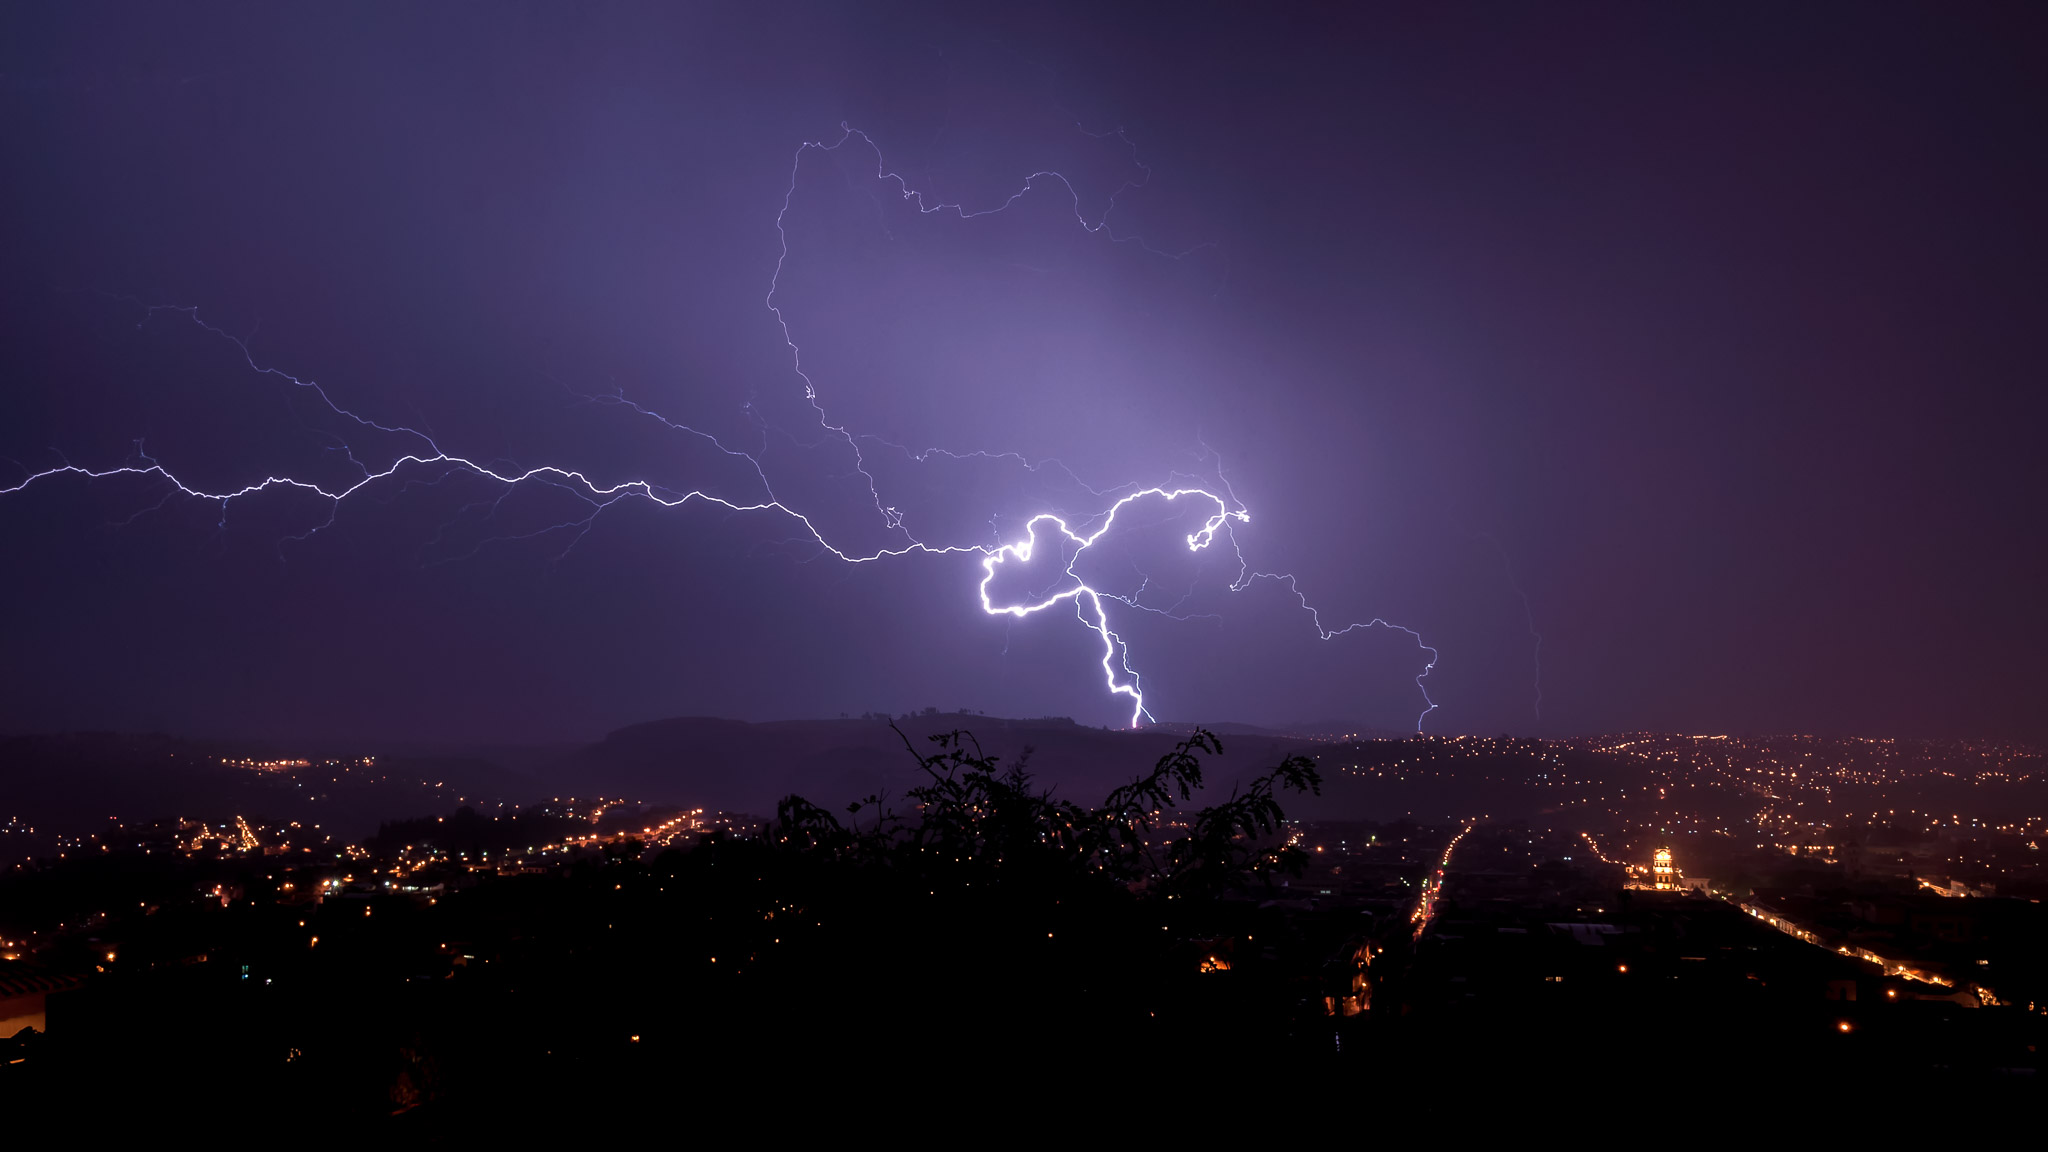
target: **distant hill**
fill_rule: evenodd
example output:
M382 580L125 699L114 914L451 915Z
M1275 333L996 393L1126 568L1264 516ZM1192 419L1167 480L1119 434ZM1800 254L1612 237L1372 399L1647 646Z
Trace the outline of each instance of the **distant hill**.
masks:
M1416 733L1363 726L1334 721L1293 723L1277 726L1264 726L1233 722L1202 723L1179 721L1168 721L1150 725L1155 729L1184 735L1198 727L1223 736L1237 735L1266 737L1326 743L1356 740L1400 740L1412 737Z
M632 725L585 746L373 749L352 757L333 741L199 741L149 734L0 735L0 861L54 851L56 843L121 825L174 819L300 821L343 843L369 836L383 822L453 813L460 806L492 811L556 797L609 798L765 816L792 792L839 813L851 801L882 792L902 811L920 776L912 750L930 752L932 734L964 730L1005 764L1026 756L1038 786L1088 805L1147 770L1195 725L1163 724L1136 731L1086 727L1064 718L1011 718L936 712L905 717L755 723L690 716ZM1220 735L1225 754L1205 760L1208 787L1190 805L1212 804L1291 753L1313 757L1324 780L1320 796L1282 798L1290 817L1312 820L1412 818L1425 824L1481 816L1580 830L1633 827L1702 830L1758 827L1766 815L1803 830L1848 812L1938 813L1951 823L2035 834L2048 790L2048 757L2039 749L1988 741L1904 741L1811 737L1696 737L1640 733L1566 740L1452 736L1374 738L1223 723L1204 726Z
M539 795L533 779L476 757L422 754L380 755L367 765L358 756L309 754L303 745L268 742L186 740L160 734L72 733L0 737L0 822L67 837L103 830L111 824L186 819L221 821L237 815L318 823L344 840L368 834L384 819L445 811L457 804L522 803ZM237 761L311 760L306 766L267 772L240 766Z
M957 730L970 731L984 750L1008 763L1030 751L1030 768L1039 784L1080 802L1097 803L1112 789L1147 771L1194 726L1160 726L1137 731L1089 728L1061 718L1009 719L952 712L897 719L902 736L881 718L753 723L710 718L677 718L622 728L550 770L543 778L583 795L619 795L638 800L685 803L732 812L771 814L781 798L794 793L836 809L853 800L881 792L898 799L921 779L905 737L921 752L931 752L930 735ZM1227 790L1231 783L1311 745L1306 741L1249 729L1241 733L1222 732L1226 755L1211 764L1211 786Z
M1137 731L1083 727L1063 718L1009 719L958 712L896 718L901 737L886 718L751 723L713 718L676 718L623 728L545 771L542 779L563 794L600 795L768 816L783 797L795 793L836 812L852 801L882 792L898 802L921 778L904 736L922 753L932 750L931 734L961 730L972 733L984 750L1009 763L1030 750L1030 770L1039 785L1078 802L1097 803L1112 789L1143 773L1197 726L1185 723L1158 724ZM1559 805L1557 749L1531 742L1391 738L1315 739L1252 725L1202 725L1220 736L1225 755L1207 759L1205 795L1194 797L1194 806L1215 802L1290 754L1315 757L1325 782L1318 797L1288 796L1283 803L1290 816L1313 819L1447 819L1482 813L1534 815Z
M1132 730L1085 727L1065 718L1009 718L937 712L906 717L752 723L708 717L680 717L632 725L585 746L387 749L370 767L345 759L334 743L191 741L156 735L86 734L0 737L0 828L29 826L70 836L106 828L110 816L125 823L183 817L216 821L235 815L316 822L339 839L361 838L386 821L449 813L464 804L483 810L558 797L609 798L765 816L793 793L838 812L855 800L882 793L900 808L921 778L913 752L929 753L932 734L965 730L1004 764L1026 756L1036 784L1080 803L1098 804L1108 792L1142 774L1196 726L1185 722ZM1652 795L1639 788L1667 762L1606 749L1634 749L1644 738L1563 741L1361 734L1216 723L1225 753L1206 761L1208 788L1192 805L1213 803L1291 754L1314 757L1324 781L1321 796L1283 798L1295 818L1441 821L1476 816L1597 822ZM305 767L263 772L235 765L237 758L310 759ZM1847 741L1834 751L1845 756L1868 746Z

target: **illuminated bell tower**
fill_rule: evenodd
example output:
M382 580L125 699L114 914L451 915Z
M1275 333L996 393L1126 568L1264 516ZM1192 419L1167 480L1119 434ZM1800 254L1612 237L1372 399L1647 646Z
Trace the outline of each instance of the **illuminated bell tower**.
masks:
M1653 887L1658 890L1672 890L1679 886L1678 872L1674 865L1671 851L1667 848L1660 848L1655 852L1653 867Z

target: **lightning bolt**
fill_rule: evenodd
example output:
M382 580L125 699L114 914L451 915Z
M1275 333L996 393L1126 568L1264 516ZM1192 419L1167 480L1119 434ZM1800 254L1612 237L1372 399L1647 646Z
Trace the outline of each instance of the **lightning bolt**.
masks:
M174 313L237 347L250 370L313 396L329 413L361 429L409 439L411 447L379 467L363 462L345 438L323 431L357 472L346 484L279 475L216 491L191 485L138 447L131 461L98 469L62 461L0 489L0 497L64 475L96 480L127 476L155 479L170 486L151 512L179 496L217 504L221 529L234 502L275 488L303 492L327 502L327 519L288 540L303 540L332 525L342 502L381 483L434 484L463 473L501 486L492 512L511 492L529 484L552 486L587 503L590 514L530 532L479 542L528 539L568 530L567 554L607 508L626 498L640 498L671 509L696 504L784 519L823 556L848 564L864 564L911 555L975 554L980 560L979 602L984 613L1017 621L1069 602L1078 620L1102 641L1101 670L1108 693L1130 700L1132 728L1154 719L1127 644L1112 625L1110 603L1180 619L1177 610L1139 605L1149 577L1129 596L1093 587L1076 572L1083 556L1110 532L1122 511L1136 501L1188 502L1203 511L1201 525L1183 539L1188 552L1200 553L1223 541L1238 563L1233 593L1262 580L1284 583L1325 642L1362 629L1385 628L1408 633L1429 659L1415 681L1426 705L1416 727L1437 707L1423 684L1439 657L1414 630L1376 618L1331 629L1288 573L1251 572L1231 528L1251 520L1223 473L1220 458L1203 443L1203 453L1216 461L1214 488L1126 485L1090 487L1057 459L1033 461L1016 452L920 450L852 432L828 416L789 320L777 299L791 247L785 226L807 156L834 153L858 141L875 155L874 177L923 215L952 215L963 222L1000 213L1040 190L1063 192L1080 229L1167 259L1182 260L1211 244L1170 252L1112 228L1109 220L1121 196L1150 182L1151 173L1120 129L1088 136L1123 142L1143 177L1120 184L1093 220L1082 210L1080 193L1066 176L1051 170L1035 171L1001 202L978 208L934 199L891 168L869 134L843 123L837 140L804 142L797 148L775 226L780 246L763 304L775 319L806 400L828 438L844 445L889 540L872 548L836 544L810 515L779 497L762 460L769 429L753 398L746 405L763 437L763 452L734 448L712 435L614 393L578 396L584 403L615 406L746 462L759 482L758 492L743 496L668 487L642 478L604 484L583 470L553 465L522 468L445 451L426 431L378 422L344 407L319 383L258 362L247 340L205 321L196 306L143 304L142 326L161 313ZM1074 520L1044 511L1025 522L1021 540L935 544L917 538L886 499L861 450L863 440L902 453L916 464L934 457L1012 461L1027 470L1057 469L1094 498L1112 500L1101 512ZM1034 597L999 601L990 590L1005 565L1029 563L1043 540L1071 552L1055 584Z
M1146 710L1137 672L1129 667L1127 646L1110 627L1104 598L1131 604L1133 600L1114 596L1092 588L1074 571L1083 554L1112 528L1119 511L1136 499L1157 496L1171 503L1188 496L1216 505L1200 530L1185 537L1190 552L1198 552L1209 546L1229 521L1249 522L1249 512L1231 509L1221 498L1203 489L1168 489L1154 487L1130 494L1113 504L1092 533L1079 535L1060 517L1046 512L1027 521L1024 540L992 550L982 561L984 576L979 589L983 612L1020 618L1045 610L1062 601L1073 600L1077 617L1100 636L1104 644L1102 666L1110 693L1132 698L1131 727L1154 717ZM1029 562L1038 546L1039 525L1048 524L1075 548L1063 572L1071 581L1035 602L999 605L990 598L989 587L1006 561Z

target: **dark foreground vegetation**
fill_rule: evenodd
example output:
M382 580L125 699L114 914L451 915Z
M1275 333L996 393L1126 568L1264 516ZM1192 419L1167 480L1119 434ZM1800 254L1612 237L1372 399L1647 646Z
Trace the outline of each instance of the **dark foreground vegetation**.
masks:
M1219 805L1187 810L1218 739L1200 731L1096 807L1035 790L1025 764L999 765L964 734L943 735L920 761L925 782L897 802L876 796L836 814L793 796L757 835L710 834L691 847L650 855L629 841L544 872L496 876L437 893L307 893L254 884L223 906L163 911L82 989L51 996L49 1035L18 1042L14 1084L201 1101L228 1090L249 1106L287 1102L348 1113L454 1114L511 1103L592 1101L643 1088L712 1092L702 1107L794 1083L875 1083L919 1069L1069 1076L1130 1066L1137 1053L1176 1061L1199 1053L1325 1046L1323 947L1284 949L1282 916L1256 896L1304 861L1283 824L1282 794L1315 791L1320 781L1309 760L1290 757Z
M277 1112L299 1120L391 1117L422 1128L531 1117L588 1119L593 1108L679 1126L780 1119L807 1108L888 1118L907 1108L987 1111L1010 1087L1189 1113L1255 1098L1314 1106L1360 1101L1415 1119L1518 1088L1611 1110L1672 1100L1770 1110L1885 1090L1897 1104L2031 1092L2040 1071L2048 1006L2038 998L2048 926L2031 898L1943 898L1913 881L1871 874L1851 888L1825 860L1736 891L1642 891L1585 836L1511 818L1450 824L1299 822L1282 809L1322 787L1312 760L1289 755L1209 807L1191 807L1221 742L1197 731L1094 806L1036 788L1026 762L1002 764L961 732L909 753L922 782L898 798L875 796L833 812L791 795L770 820L725 820L664 850L633 837L683 818L566 804L494 818L470 811L395 823L331 856L192 828L0 877L0 928L43 908L36 939L0 967L0 1009L41 980L47 1028L0 1043L0 1091L13 1098L195 1115ZM1915 974L1851 956L1856 947L1899 951ZM1803 937L1759 918L1797 918Z

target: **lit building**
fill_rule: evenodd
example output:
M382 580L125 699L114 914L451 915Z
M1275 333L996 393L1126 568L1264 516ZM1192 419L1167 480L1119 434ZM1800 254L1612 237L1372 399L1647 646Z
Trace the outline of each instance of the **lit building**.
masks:
M27 1028L47 1033L46 1010L46 996L76 988L84 982L79 976L57 976L26 965L12 965L0 970L0 1039L12 1038Z
M1680 879L1678 871L1674 865L1671 851L1667 848L1660 848L1655 852L1652 873L1654 890L1672 890L1680 887Z

